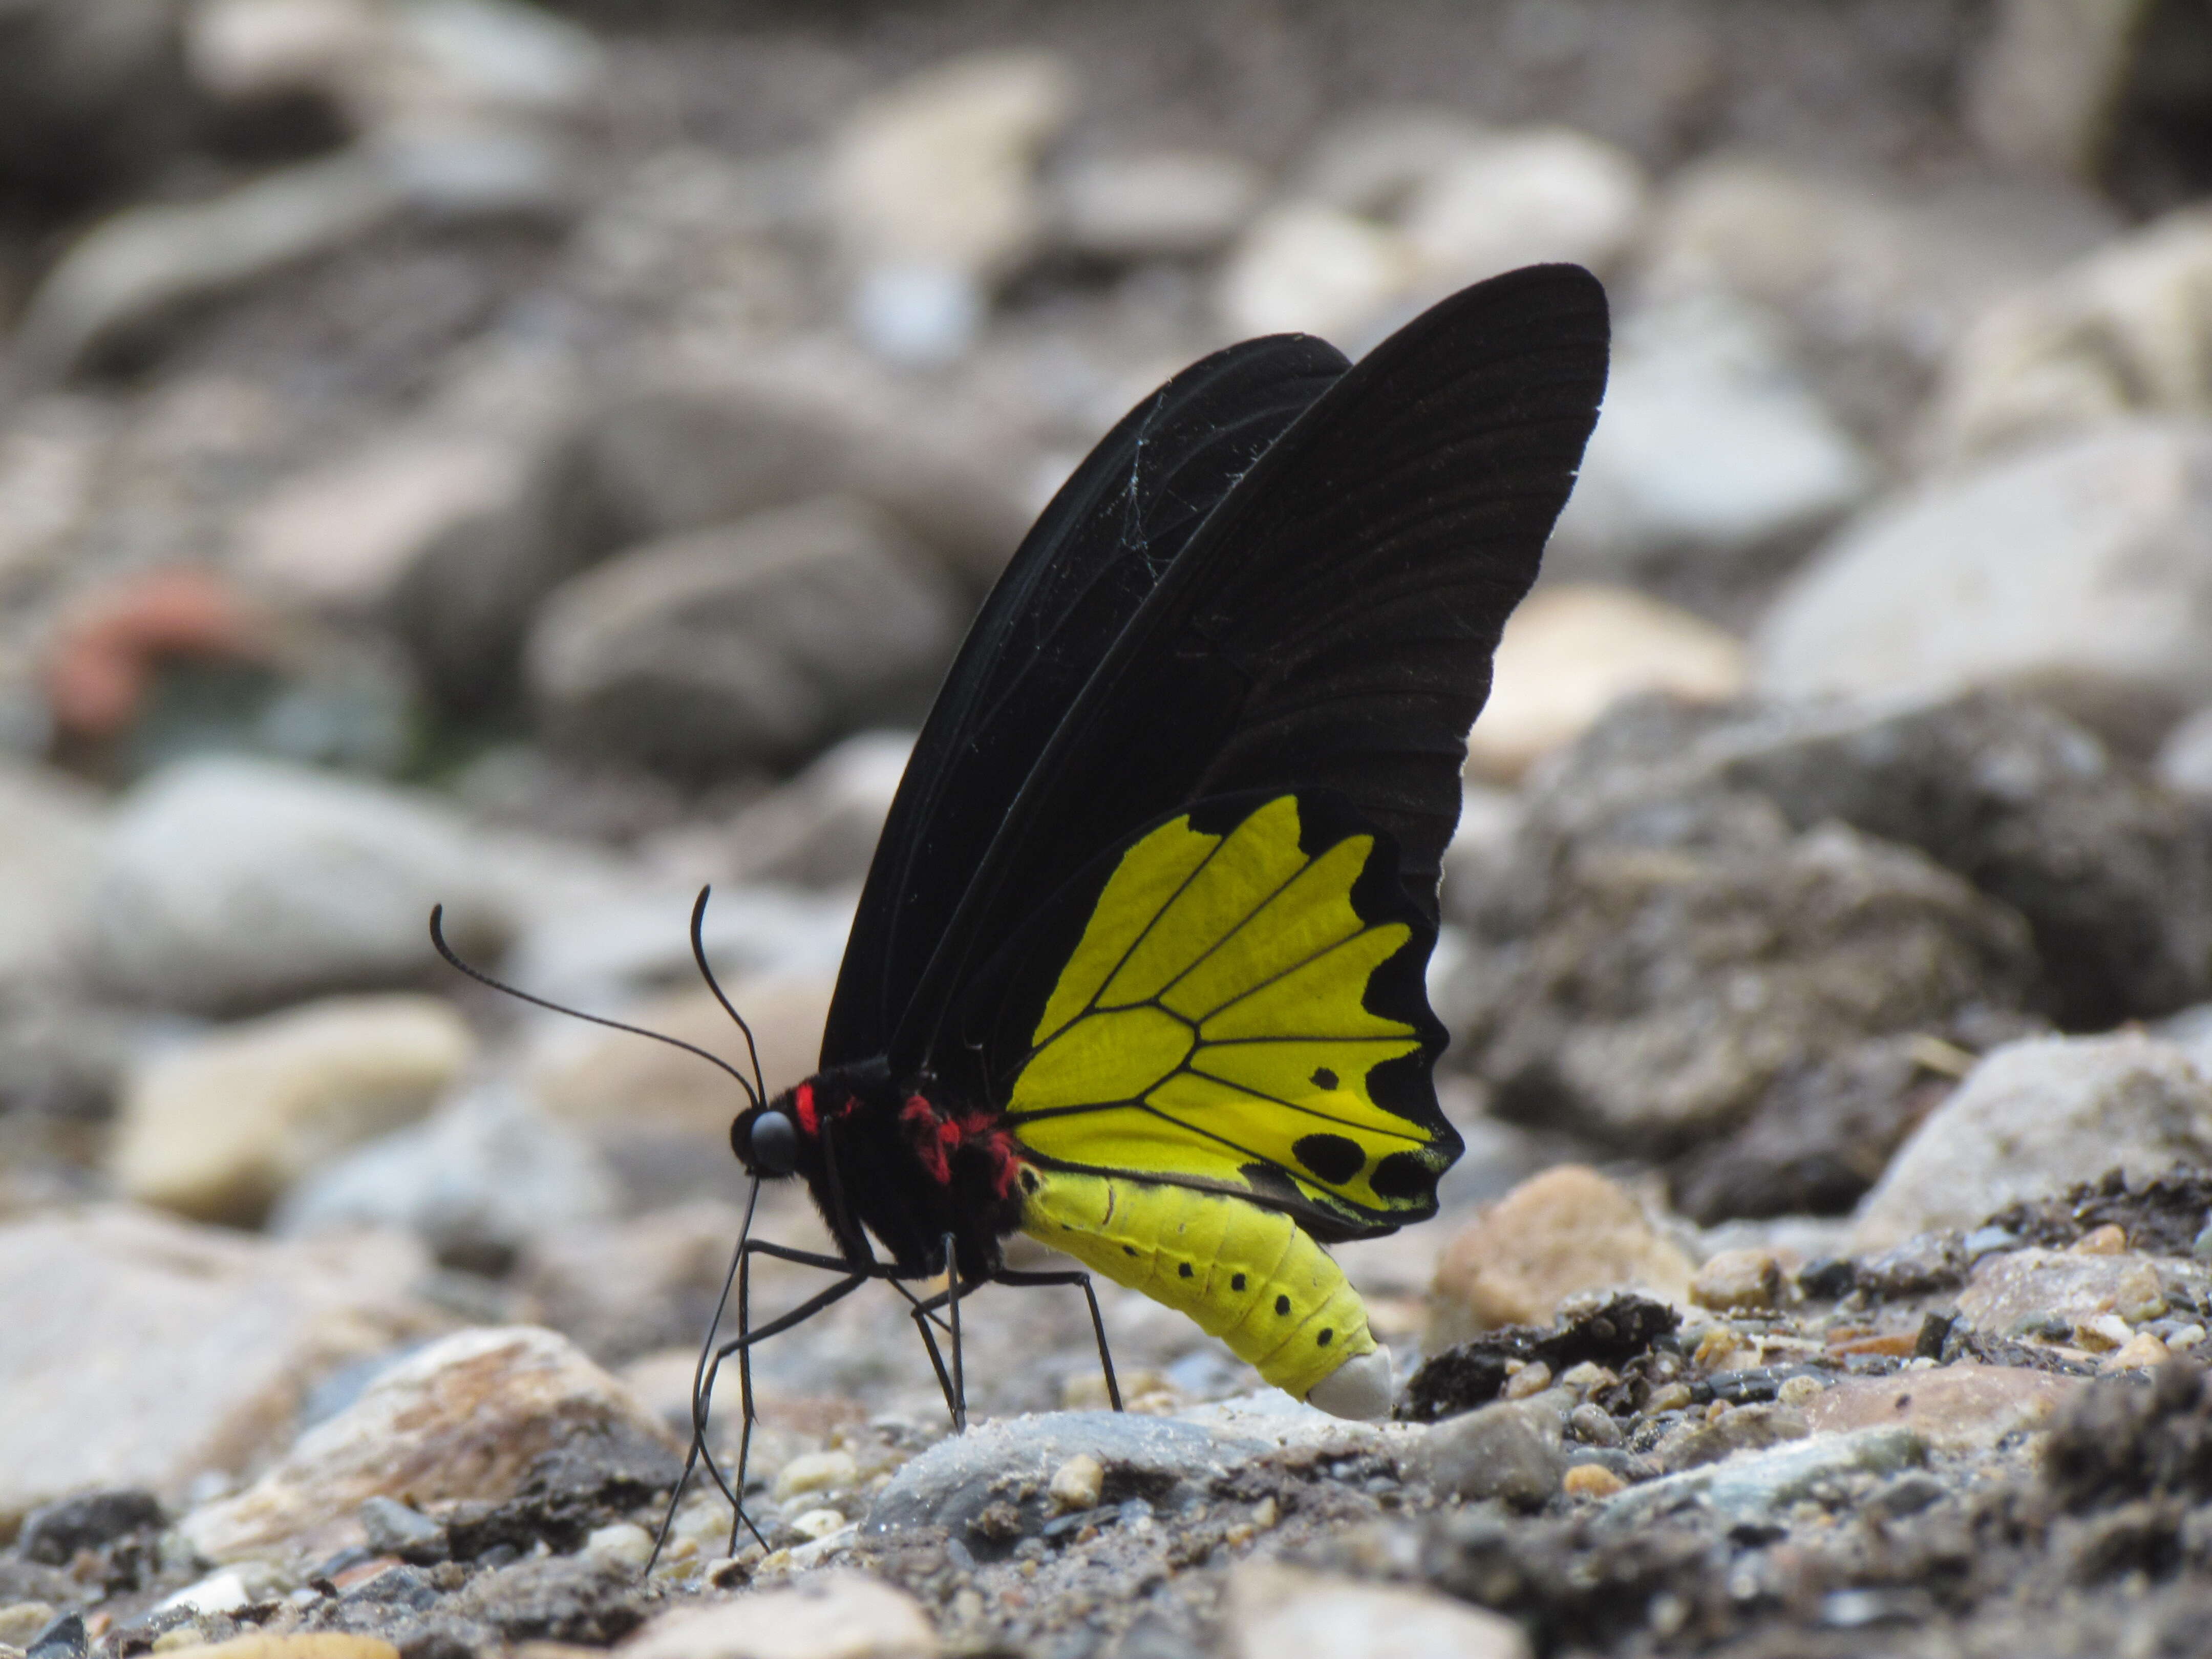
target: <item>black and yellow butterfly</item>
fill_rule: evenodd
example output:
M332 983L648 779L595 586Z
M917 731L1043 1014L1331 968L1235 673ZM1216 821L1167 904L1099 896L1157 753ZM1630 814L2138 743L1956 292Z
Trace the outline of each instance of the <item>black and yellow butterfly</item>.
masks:
M1430 1081L1445 1036L1424 994L1442 856L1457 823L1465 738L1487 694L1493 651L1570 489L1605 386L1608 326L1603 289L1579 267L1540 265L1497 277L1445 299L1354 364L1313 337L1272 337L1222 350L1175 377L1120 422L1057 493L987 600L920 736L868 875L834 996L817 1075L737 1118L732 1144L753 1177L803 1176L838 1245L835 1256L740 1241L738 1336L710 1348L715 1365L873 1279L890 1279L907 1294L959 1419L958 1297L983 1283L1081 1283L1087 1276L1010 1271L1000 1243L1017 1229L1189 1316L1276 1385L1339 1415L1380 1417L1390 1406L1389 1361L1325 1243L1378 1236L1434 1213L1437 1181L1462 1150ZM839 1280L786 1316L750 1329L744 1263L763 1253L838 1272ZM703 1352L694 1416L701 1453L713 1372ZM951 1271L945 1291L925 1300L903 1285ZM931 1324L955 1334L948 1374Z

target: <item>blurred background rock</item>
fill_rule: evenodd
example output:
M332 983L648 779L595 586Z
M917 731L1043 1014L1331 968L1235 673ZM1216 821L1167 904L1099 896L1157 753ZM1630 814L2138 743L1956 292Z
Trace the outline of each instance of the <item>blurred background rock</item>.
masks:
M727 1079L678 1054L512 1005L441 969L422 923L439 902L457 947L534 989L742 1056L689 960L687 908L708 881L707 950L759 1030L771 1088L809 1068L854 895L914 728L978 599L1057 482L1125 407L1183 362L1249 332L1306 328L1357 352L1460 284L1533 259L1579 259L1607 279L1619 325L1612 393L1538 593L1513 621L1473 756L1433 985L1455 1033L1444 1094L1474 1148L1446 1190L1456 1222L1545 1164L1595 1159L1696 1221L1844 1217L1880 1182L1866 1236L1888 1240L2066 1184L2100 1144L2148 1166L2212 1144L2197 1066L2212 988L2212 21L2181 0L1482 0L787 3L741 0L0 0L0 1523L85 1480L150 1485L173 1503L281 1451L326 1379L459 1322L538 1318L645 1377L704 1316L737 1196ZM902 1322L838 1313L764 1363L776 1388L927 1402ZM143 1346L168 1275L198 1285L163 1364L194 1378L159 1401L89 1385L59 1423L27 1405ZM1085 1361L1073 1308L1000 1340L999 1403L1048 1404ZM1128 1358L1201 1394L1239 1377L1184 1323L1127 1301L1111 1316ZM1413 1342L1449 1221L1359 1259L1394 1340ZM1958 1153L2018 1099L2061 1129L2003 1158ZM1992 1170L1988 1191L1935 1193L1922 1125L1953 1168ZM787 1194L766 1224L799 1244L814 1224Z

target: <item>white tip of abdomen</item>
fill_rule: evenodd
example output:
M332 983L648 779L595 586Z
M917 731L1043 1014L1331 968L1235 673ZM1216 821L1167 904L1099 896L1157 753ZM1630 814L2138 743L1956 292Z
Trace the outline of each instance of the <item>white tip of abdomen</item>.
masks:
M1363 1421L1382 1420L1389 1415L1395 1392L1390 1350L1380 1344L1370 1352L1351 1358L1312 1388L1306 1397L1310 1404L1336 1417Z

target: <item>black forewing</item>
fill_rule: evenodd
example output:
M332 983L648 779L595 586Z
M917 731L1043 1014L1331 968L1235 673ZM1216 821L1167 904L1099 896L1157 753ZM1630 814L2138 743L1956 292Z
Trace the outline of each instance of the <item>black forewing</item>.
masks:
M1121 419L1055 495L987 599L939 694L894 800L860 902L825 1030L822 1060L825 1067L884 1054L935 951L1008 812L1060 722L1126 626L1228 489L1349 365L1332 346L1304 336L1261 338L1216 353L1174 377Z
M1023 787L945 934L889 1052L902 1075L927 1066L991 1098L1008 1060L986 1037L1009 999L1042 1002L1050 986L1011 983L988 966L997 946L1090 861L1153 821L1203 797L1254 790L1312 789L1333 793L1397 844L1407 895L1432 923L1442 855L1457 823L1465 736L1488 693L1492 654L1506 617L1534 580L1544 543L1571 488L1603 392L1609 326L1602 287L1577 266L1537 266L1492 279L1444 301L1376 349L1306 411L1225 497L1113 645Z

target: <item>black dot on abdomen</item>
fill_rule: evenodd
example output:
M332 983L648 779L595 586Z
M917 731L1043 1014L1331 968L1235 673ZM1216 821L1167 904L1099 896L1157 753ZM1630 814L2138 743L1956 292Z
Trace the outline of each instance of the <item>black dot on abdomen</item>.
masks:
M1233 1275L1231 1283L1231 1287L1233 1291L1242 1292L1247 1286L1247 1275L1241 1272Z
M1334 1182L1346 1182L1363 1170L1367 1160L1362 1146L1348 1137L1332 1133L1316 1133L1302 1136L1292 1144L1292 1154L1304 1168L1324 1181Z
M1126 1255L1133 1257L1140 1254L1135 1247L1126 1244L1122 1247Z
M1333 1091L1338 1088L1340 1084L1339 1075L1328 1067L1316 1067L1311 1075L1311 1081L1315 1086L1323 1090Z
M1324 1327L1317 1334L1317 1346L1327 1346L1333 1340L1334 1334L1333 1328Z
M1194 1268L1192 1264L1188 1262L1179 1263L1178 1273L1180 1277L1187 1279L1194 1277Z
M1287 1316L1291 1310L1291 1301L1287 1295L1279 1294L1275 1300L1274 1310L1279 1316Z

